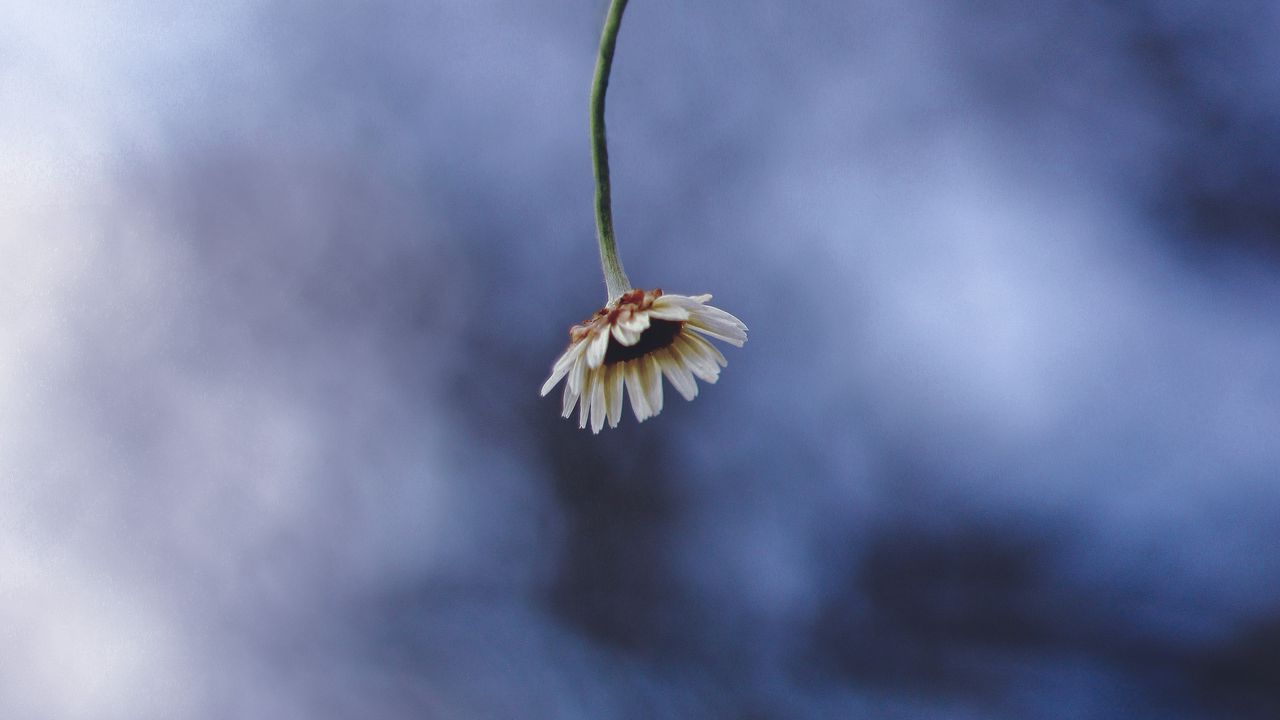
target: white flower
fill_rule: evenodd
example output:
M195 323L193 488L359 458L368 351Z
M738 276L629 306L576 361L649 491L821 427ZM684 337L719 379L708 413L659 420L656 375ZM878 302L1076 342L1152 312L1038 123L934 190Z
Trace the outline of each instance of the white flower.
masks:
M622 414L624 384L637 422L659 414L663 405L662 375L687 401L695 398L698 392L695 378L715 384L721 367L728 365L723 355L705 337L711 337L741 347L746 341L746 326L732 314L705 304L712 295L687 296L635 289L628 292L584 322L570 329L571 344L556 362L540 394L545 396L565 377L562 417L569 417L580 399L579 426L585 429L589 421L594 434L600 432L607 418L610 427L616 427Z

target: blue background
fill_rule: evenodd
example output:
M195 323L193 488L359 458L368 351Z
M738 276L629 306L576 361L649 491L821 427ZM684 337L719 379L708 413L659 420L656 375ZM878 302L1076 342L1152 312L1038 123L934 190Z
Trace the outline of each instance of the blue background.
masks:
M8 0L0 5L0 716L11 718L1010 718L1278 718L1280 704L1280 5L1263 2L897 2L633 1L623 23L608 109L621 258L636 285L714 297L752 329L719 381L688 404L671 392L662 416L592 437L536 393L573 324L601 305L585 107L605 2L32 2Z

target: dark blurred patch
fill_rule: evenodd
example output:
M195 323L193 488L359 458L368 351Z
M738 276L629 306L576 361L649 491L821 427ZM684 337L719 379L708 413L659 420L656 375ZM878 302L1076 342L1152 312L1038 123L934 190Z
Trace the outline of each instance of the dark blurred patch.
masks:
M1154 218L1171 228L1184 243L1200 245L1202 255L1224 250L1247 253L1280 262L1280 113L1272 97L1257 97L1255 102L1240 102L1240 95L1248 93L1249 78L1272 71L1258 55L1258 50L1239 36L1241 19L1208 17L1175 25L1159 21L1152 8L1134 7L1134 30L1126 39L1127 50L1151 87L1157 89L1171 125L1180 129L1177 146L1167 148L1154 199Z
M1199 658L1189 658L1197 671L1193 685L1205 705L1220 704L1237 717L1274 719L1280 717L1280 613L1266 620L1243 628L1233 641Z
M946 39L956 45L957 80L982 100L981 110L1016 133L1039 127L1033 142L1042 144L1047 158L1055 154L1047 128L1065 129L1068 142L1085 143L1087 152L1123 157L1145 147L1136 164L1117 177L1117 192L1136 193L1148 209L1150 221L1166 231L1175 251L1188 255L1189 266L1200 272L1217 256L1242 254L1280 263L1280 113L1272 64L1251 36L1254 19L1189 3L1152 2L1102 3L1071 0L1031 4L999 0L987 0L955 18L970 30Z
M1129 711L1140 717L1155 716L1166 710L1255 719L1280 717L1280 617L1243 628L1234 639L1214 649L1185 647L1177 637L1148 633L1134 627L1127 613L1141 598L1086 594L1069 595L1050 575L1058 538L1053 527L1043 531L962 522L949 529L904 525L885 528L868 541L866 558L840 591L828 596L812 630L810 663L858 686L894 687L965 699L1007 709L1018 685L1045 681L1031 659L1055 658L1061 669L1073 664L1105 668L1111 683L1130 696Z
M860 683L924 685L936 691L973 691L992 684L983 663L974 660L984 650L1005 650L1052 643L1057 634L1040 614L1049 589L1041 573L1050 547L1048 538L1007 527L964 525L953 529L886 527L870 538L864 560L842 591L828 598L814 628L813 649L821 663Z
M655 650L672 641L673 621L670 617L665 546L676 523L676 504L670 488L676 481L662 436L628 427L628 432L589 437L566 421L550 427L547 449L556 497L565 514L568 533L559 572L548 594L554 613L596 640L635 651Z

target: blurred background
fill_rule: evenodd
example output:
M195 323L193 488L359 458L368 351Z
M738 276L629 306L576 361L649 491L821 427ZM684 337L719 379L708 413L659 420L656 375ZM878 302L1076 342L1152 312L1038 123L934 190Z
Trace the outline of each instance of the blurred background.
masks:
M574 324L604 300L594 235L586 98L606 2L0 1L0 716L17 719L280 718L650 718L1175 719L1280 717L1280 7L1276 3L1147 1L811 2L634 0L623 23L608 107L619 249L636 285L710 294L752 329L719 381L688 404L671 392L659 418L591 436L536 393Z

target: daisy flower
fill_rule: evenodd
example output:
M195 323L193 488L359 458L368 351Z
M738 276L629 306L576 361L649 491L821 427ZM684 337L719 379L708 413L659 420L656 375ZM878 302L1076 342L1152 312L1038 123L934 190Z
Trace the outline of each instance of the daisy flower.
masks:
M706 304L712 296L665 295L660 289L649 291L632 288L619 259L613 230L607 146L604 121L605 95L621 19L628 0L611 0L601 37L600 48L591 89L590 120L594 174L596 182L595 211L601 262L607 293L607 304L590 318L570 329L570 345L556 362L540 393L545 396L564 379L562 416L568 418L576 405L579 409L579 427L598 433L607 421L610 427L618 426L624 403L624 386L637 422L658 414L663 406L662 376L688 401L698 394L696 379L714 384L727 360L706 338L715 338L741 347L746 341L746 326L731 314Z
M568 418L579 405L579 427L598 433L606 422L616 428L621 416L625 389L638 422L658 414L663 406L662 375L687 400L692 400L699 394L695 378L715 384L721 368L728 364L724 357L706 338L713 338L741 347L746 341L746 326L734 315L706 304L712 295L686 296L633 288L583 322L570 328L570 345L555 363L550 376L540 390L544 397L564 379L562 416Z

